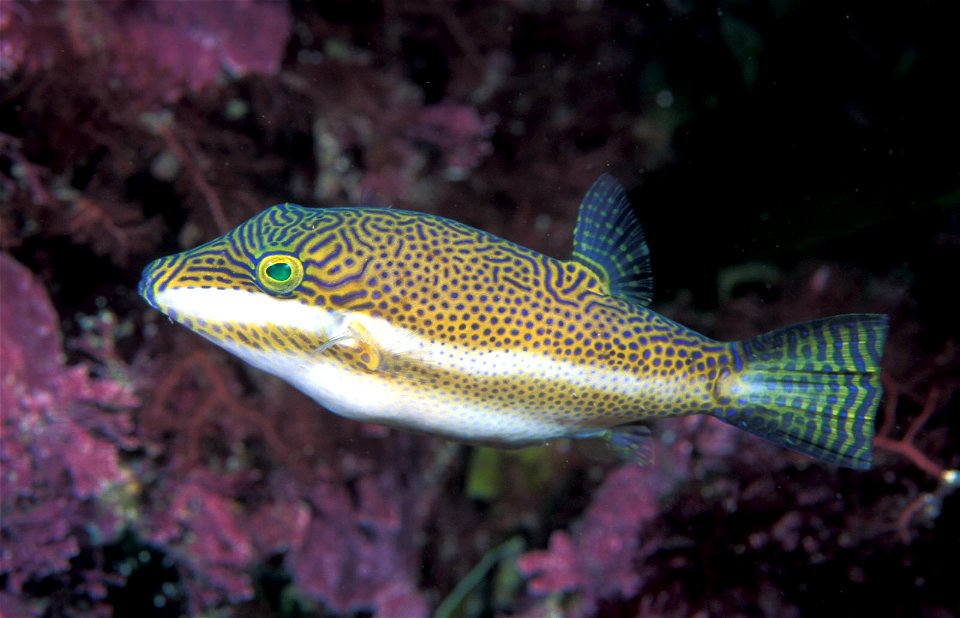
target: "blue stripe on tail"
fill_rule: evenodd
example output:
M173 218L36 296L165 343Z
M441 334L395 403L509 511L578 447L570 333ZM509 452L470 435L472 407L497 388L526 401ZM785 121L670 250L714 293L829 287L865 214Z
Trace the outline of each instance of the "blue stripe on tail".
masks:
M880 361L887 332L887 317L875 314L852 314L823 319L791 326L731 345L736 369L717 380L717 394L721 408L715 413L721 419L781 445L833 464L865 470L871 466L874 418L882 392L880 381Z

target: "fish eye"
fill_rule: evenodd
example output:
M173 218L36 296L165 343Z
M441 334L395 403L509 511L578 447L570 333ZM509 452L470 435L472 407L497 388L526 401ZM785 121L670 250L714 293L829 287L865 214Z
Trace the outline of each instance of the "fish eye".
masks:
M257 267L257 277L261 287L267 291L279 294L286 294L297 288L303 280L304 272L302 262L294 256L283 254L272 254L262 257Z

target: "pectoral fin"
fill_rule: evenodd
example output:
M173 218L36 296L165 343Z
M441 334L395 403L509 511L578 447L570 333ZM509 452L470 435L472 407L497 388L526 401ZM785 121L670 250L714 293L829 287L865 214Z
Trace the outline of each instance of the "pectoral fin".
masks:
M369 332L363 325L358 322L350 322L347 327L353 338L356 342L360 350L359 359L369 372L374 372L380 368L383 358L383 356L379 347Z

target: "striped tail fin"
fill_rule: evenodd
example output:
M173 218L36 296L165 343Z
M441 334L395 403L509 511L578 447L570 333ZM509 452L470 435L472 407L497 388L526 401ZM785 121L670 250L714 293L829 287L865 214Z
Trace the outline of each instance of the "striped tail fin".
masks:
M722 377L716 385L721 409L714 412L719 418L778 444L833 464L858 469L868 469L871 464L875 413L882 393L880 381L880 360L887 333L887 317L879 314L849 314L793 325L741 342L731 344L736 370Z

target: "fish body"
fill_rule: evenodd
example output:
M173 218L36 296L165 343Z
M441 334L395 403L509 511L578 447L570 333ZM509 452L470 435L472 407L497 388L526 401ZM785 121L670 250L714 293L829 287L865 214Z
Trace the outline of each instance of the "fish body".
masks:
M642 460L649 456L649 437L636 423L655 417L708 413L778 443L843 466L869 467L873 417L880 395L878 366L886 331L886 317L869 314L841 316L789 327L745 342L716 342L649 309L652 286L647 245L621 185L605 174L592 186L580 206L572 260L557 260L488 233L443 217L394 209L364 207L311 209L288 203L273 206L223 236L197 248L157 260L145 269L139 292L153 307L256 367L284 379L336 414L480 444L513 448L561 437L605 437Z

